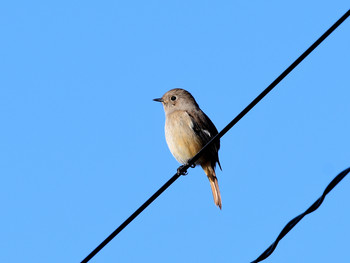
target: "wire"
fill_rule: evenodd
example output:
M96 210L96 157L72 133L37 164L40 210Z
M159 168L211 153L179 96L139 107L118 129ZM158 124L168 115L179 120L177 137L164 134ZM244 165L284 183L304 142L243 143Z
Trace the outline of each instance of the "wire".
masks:
M189 160L187 164L179 167L177 173L172 177L158 190L146 201L131 215L115 230L103 241L84 259L80 263L86 263L93 257L106 245L116 236L146 208L160 195L175 181L182 175L186 174L189 167L190 167L196 162L206 149L217 140L218 140L240 120L244 116L259 102L282 80L304 59L325 39L350 15L350 8L346 13L317 40L301 55L283 72L262 92L244 109L221 131L208 142L193 158Z
M265 259L271 255L277 246L280 240L299 222L304 216L313 212L321 205L325 198L328 193L350 172L350 167L349 167L336 176L329 184L326 188L321 197L314 202L306 211L294 218L284 227L274 242L255 260L250 263L256 263L261 261Z

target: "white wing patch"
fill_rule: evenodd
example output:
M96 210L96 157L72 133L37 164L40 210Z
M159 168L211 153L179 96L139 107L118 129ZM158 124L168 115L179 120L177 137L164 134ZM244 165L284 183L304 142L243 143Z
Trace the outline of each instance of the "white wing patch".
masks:
M208 135L210 138L211 136L211 135L209 131L207 130L201 130Z

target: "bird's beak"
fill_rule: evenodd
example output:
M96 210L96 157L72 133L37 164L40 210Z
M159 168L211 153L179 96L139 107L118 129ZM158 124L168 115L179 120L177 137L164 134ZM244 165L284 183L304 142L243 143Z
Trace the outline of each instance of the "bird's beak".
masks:
M163 102L163 99L161 98L155 98L157 99L153 99L153 101L159 102Z

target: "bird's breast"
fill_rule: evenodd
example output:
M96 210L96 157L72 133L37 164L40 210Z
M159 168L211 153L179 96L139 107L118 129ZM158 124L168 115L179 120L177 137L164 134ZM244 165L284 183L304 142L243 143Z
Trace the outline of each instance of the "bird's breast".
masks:
M165 131L165 137L169 148L171 152L177 161L184 164L196 154L202 147L201 141L193 129L193 124L191 118L186 111L176 111L166 116Z

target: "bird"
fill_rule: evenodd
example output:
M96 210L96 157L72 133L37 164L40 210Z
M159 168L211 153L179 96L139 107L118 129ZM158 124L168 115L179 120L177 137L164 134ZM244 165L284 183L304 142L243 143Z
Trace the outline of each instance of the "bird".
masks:
M168 147L173 156L180 164L184 165L202 149L218 132L215 126L208 116L202 111L191 93L183 89L178 88L167 91L161 98L152 99L155 101L161 102L163 106L166 118L165 123L165 136ZM218 153L220 146L220 141L218 140L204 152L194 165L200 165L209 179L215 205L222 209L222 201L217 177L215 171L217 163L222 171Z

